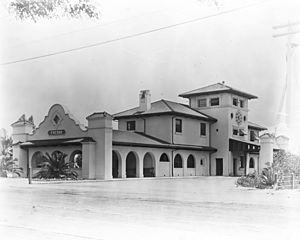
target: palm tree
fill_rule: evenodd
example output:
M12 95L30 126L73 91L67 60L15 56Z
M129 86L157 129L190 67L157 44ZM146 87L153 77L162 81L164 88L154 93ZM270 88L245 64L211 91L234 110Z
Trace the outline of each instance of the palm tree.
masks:
M20 177L23 172L23 170L21 167L17 167L17 166L16 162L19 160L15 159L17 158L13 159L12 156L7 155L2 157L0 165L0 175L3 177L7 177L11 176L16 175Z
M1 142L0 149L0 176L3 177L7 177L15 175L20 176L22 175L23 169L17 166L18 159L13 159L12 148L12 142L13 144L12 138L7 135L7 131L5 129L1 129L0 144Z
M77 172L72 170L69 162L65 162L65 158L67 157L67 154L59 152L55 152L50 155L48 152L43 158L43 161L41 165L41 170L40 170L36 173L34 177L37 178L42 178L49 179L53 178L60 179L68 179L66 178L77 179L78 174L77 173Z

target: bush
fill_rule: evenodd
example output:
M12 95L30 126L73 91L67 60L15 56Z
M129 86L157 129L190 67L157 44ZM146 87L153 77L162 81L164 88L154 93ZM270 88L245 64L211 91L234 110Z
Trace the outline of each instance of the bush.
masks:
M272 188L276 183L275 179L275 175L277 175L277 181L280 182L284 175L288 175L292 173L296 175L300 175L300 157L292 154L283 150L280 150L274 154L274 159L272 164L267 164L268 166L262 170L262 174L257 174L255 171L253 174L249 174L241 177L237 179L236 184L238 186L258 188L262 189L267 188Z
M40 171L36 173L34 177L36 178L53 179L77 179L78 174L77 173L77 172L72 170L69 162L65 163L65 159L67 155L68 154L60 153L54 153L50 155L47 152L45 157L43 157L44 161L41 163L42 167Z
M270 169L266 168L262 171L264 172L260 175L255 172L250 174L245 175L247 176L242 176L237 179L236 184L238 186L256 188L263 189L268 188L272 188L273 184L275 183L275 179L273 177Z

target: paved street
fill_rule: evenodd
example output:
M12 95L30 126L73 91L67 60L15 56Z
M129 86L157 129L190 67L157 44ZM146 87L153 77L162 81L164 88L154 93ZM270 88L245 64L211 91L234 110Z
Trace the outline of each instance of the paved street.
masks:
M299 239L300 233L300 190L285 190L281 191L248 189L235 187L234 183L237 178L221 177L198 177L185 179L137 179L73 183L45 184L35 184L29 185L25 179L0 179L0 227L1 239L75 239L208 239Z

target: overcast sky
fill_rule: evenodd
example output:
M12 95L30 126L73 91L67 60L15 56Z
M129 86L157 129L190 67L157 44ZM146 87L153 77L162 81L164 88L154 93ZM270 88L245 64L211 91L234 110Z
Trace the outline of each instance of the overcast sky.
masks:
M254 1L220 0L218 7L194 0L148 0L141 1L103 0L98 3L101 15L98 21L86 21L70 20L31 22L19 22L8 16L2 4L0 12L0 64L3 63L88 45L171 25L214 14L241 6L247 6L235 11L190 23L95 47L34 60L7 65L0 65L0 125L11 132L10 124L15 121L24 113L28 117L33 114L36 125L41 122L53 104L58 103L66 105L74 116L82 123L86 125L85 117L96 111L106 111L112 114L138 105L138 94L141 89L150 89L153 100L165 99L187 103L184 99L179 98L178 94L214 83L225 81L227 85L257 95L258 99L250 101L249 120L270 127L274 125L285 78L285 51L286 37L276 38L271 37L276 33L271 27L298 20L300 1L284 0ZM259 4L249 6L253 1Z

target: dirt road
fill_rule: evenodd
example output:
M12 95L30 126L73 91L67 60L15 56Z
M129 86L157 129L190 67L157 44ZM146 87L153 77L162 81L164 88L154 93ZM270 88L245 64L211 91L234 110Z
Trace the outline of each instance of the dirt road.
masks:
M25 179L0 179L0 232L1 239L75 239L217 239L300 239L300 190L275 191L271 190L254 190L235 187L234 183L236 179L227 177L197 177L199 178L175 179L135 179L100 182L67 183L51 184L35 184L29 185Z

